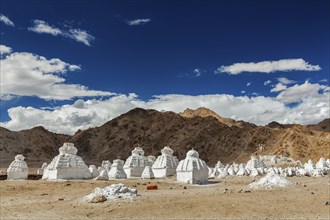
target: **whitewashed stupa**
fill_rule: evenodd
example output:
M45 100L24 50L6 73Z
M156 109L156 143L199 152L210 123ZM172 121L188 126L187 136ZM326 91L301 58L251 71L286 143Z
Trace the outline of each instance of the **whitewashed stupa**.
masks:
M47 165L47 163L43 163L42 167L37 170L37 175L43 175L44 169L46 169Z
M89 170L91 173L92 178L98 177L100 174L98 170L95 165L90 165L89 168Z
M114 160L112 165L111 168L111 169L108 173L109 180L110 179L127 179L127 176L123 168L124 162L123 160L117 159L115 160Z
M203 160L199 159L199 155L198 152L192 149L193 150L188 151L185 159L180 161L178 165L176 170L177 174L177 181L182 182L193 184L206 184L208 181L208 167L206 163Z
M179 162L176 156L173 156L173 151L170 147L166 146L161 150L161 155L157 157L157 158L153 165L152 166L152 170L156 178L160 178L170 176L172 176L176 174L176 169L179 163Z
M123 167L125 172L127 176L127 178L136 177L141 177L143 171L146 165L147 166L149 164L148 159L144 156L144 152L142 148L141 147L137 147L132 151L132 155L128 157Z
M15 160L10 164L8 169L7 170L7 179L15 180L16 179L27 179L28 177L28 167L25 161L24 162L25 157L23 155L19 154L15 156Z
M65 143L59 149L60 154L54 158L44 171L42 179L88 179L93 178L90 171L84 162L81 157L77 156L76 154L78 150L73 143Z
M155 177L151 167L150 166L146 166L141 176L142 179L154 179Z

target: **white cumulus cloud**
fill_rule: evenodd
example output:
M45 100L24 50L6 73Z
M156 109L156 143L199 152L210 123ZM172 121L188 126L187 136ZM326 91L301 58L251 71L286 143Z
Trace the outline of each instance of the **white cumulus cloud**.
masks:
M284 77L279 77L281 78L277 78L278 81L284 85L286 85L296 83L296 81L292 80L289 79Z
M217 69L217 73L225 72L231 75L235 75L239 74L243 72L249 72L270 73L280 71L318 71L322 68L318 65L312 65L300 58L301 59L284 59L276 61L266 61L254 63L255 62L245 63L237 63L227 66L222 66Z
M0 55L7 54L12 52L12 48L9 47L4 45L0 45Z
M6 25L10 26L14 26L14 23L6 16L2 14L0 14L0 22L4 23Z
M93 99L85 101L81 99L71 104L56 107L52 109L41 109L30 107L15 107L8 110L10 120L0 124L2 126L12 130L18 130L25 129L40 125L54 132L72 134L79 129L85 129L92 127L99 126L112 119L134 108L139 107L147 109L155 109L161 111L168 111L181 112L188 108L194 109L200 107L206 107L212 109L220 115L237 120L242 120L247 121L261 125L266 124L272 121L277 121L281 123L291 123L310 124L317 123L330 115L329 92L326 87L306 82L301 85L296 85L285 90L286 94L282 94L281 97L271 97L257 96L253 97L241 96L236 96L224 94L201 95L195 96L175 94L160 95L146 101L139 99L136 94L120 95L116 95L104 100ZM295 101L299 100L300 102L292 108L286 105L290 100ZM309 95L302 95L301 90L307 90ZM324 90L321 93L315 92L319 90Z
M142 25L147 23L151 21L151 19L147 18L143 18L145 19L140 19L128 20L127 23L128 25L133 26Z
M41 33L50 34L55 36L59 35L63 35L63 32L61 30L50 25L44 21L40 20L35 20L33 21L34 25L33 27L29 27L28 30L38 33L43 34Z
M87 32L87 31L79 29L76 29L62 30L53 26L48 24L47 22L40 20L33 20L34 26L28 28L30 31L41 34L50 34L54 36L60 36L68 38L70 38L76 41L84 44L88 46L90 46L92 41L96 38Z
M65 83L65 79L63 73L79 70L80 66L69 64L57 58L48 59L44 57L24 52L15 52L1 59L0 71L1 75L1 80L0 84L1 88L1 99L7 100L16 96L36 96L42 99L51 100L68 100L74 97L95 96L108 96L114 94L109 92L90 90L85 86L77 84L69 84Z

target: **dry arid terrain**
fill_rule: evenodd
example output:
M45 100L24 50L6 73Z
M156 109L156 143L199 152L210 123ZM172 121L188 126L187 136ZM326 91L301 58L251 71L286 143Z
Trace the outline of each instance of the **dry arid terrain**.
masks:
M295 160L301 160L304 164L309 158L316 162L321 157L330 158L330 120L327 119L315 125L304 126L300 125L283 125L276 122L272 122L265 126L259 126L243 121L237 121L221 117L209 109L201 108L194 110L188 109L181 114L136 108L98 127L78 131L73 135L63 135L50 132L42 127L36 127L31 129L19 131L10 131L4 128L0 128L0 167L6 168L14 158L16 154L23 154L29 166L40 167L43 162L49 163L54 156L58 154L58 148L62 146L64 142L73 142L78 149L78 154L88 164L100 165L103 160L112 160L118 157L124 160L131 155L131 151L138 146L143 148L146 156L151 155L158 156L162 148L167 145L173 149L175 154L180 160L184 158L187 151L193 148L199 152L201 158L211 167L219 160L224 163L246 163L252 154L267 155L281 155L291 157ZM258 145L263 145L265 149L261 152Z
M119 218L132 219L136 218L145 219L192 219L205 219L209 218L218 219L228 218L241 219L254 219L258 218L265 219L281 218L300 219L330 219L330 206L325 204L330 198L329 189L330 185L329 177L293 177L288 179L293 183L293 187L251 190L248 186L254 179L250 177L230 177L232 178L214 180L208 185L199 186L176 183L174 178L154 180L92 181L46 181L40 180L0 181L1 187L1 219L108 219ZM91 192L95 187L103 187L120 182L138 189L138 196L133 199L119 199L102 203L88 203L83 201L83 197ZM154 184L158 186L158 190L145 190L148 184Z

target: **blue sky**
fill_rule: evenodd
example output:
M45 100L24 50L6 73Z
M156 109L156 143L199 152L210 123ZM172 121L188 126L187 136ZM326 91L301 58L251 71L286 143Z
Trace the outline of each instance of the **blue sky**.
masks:
M97 126L135 107L152 108L159 110L181 111L188 107L193 108L205 106L224 116L260 124L266 124L273 120L283 123L315 123L329 116L329 50L330 2L325 0L255 1L107 1L83 1L79 0L65 1L28 1L2 0L0 15L1 40L1 125L15 131L41 125L55 132L73 133L75 129Z

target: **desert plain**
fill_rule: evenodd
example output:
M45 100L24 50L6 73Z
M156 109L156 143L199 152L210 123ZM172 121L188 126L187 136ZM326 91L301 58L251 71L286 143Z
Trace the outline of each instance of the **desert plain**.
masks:
M287 179L292 182L292 186L283 188L279 187L268 189L250 189L249 184L262 177L232 177L221 179L211 179L208 185L193 185L177 183L175 177L160 179L145 180L137 179L99 181L87 180L46 181L42 180L19 180L15 181L1 180L1 196L0 207L1 219L229 219L277 219L281 218L288 219L330 219L330 206L325 203L330 200L330 180L328 175L324 177L288 177ZM131 199L122 198L101 203L89 203L83 200L83 197L91 193L94 188L99 187L103 188L114 183L123 183L127 186L138 190L138 196ZM147 185L157 185L158 190L147 190Z

